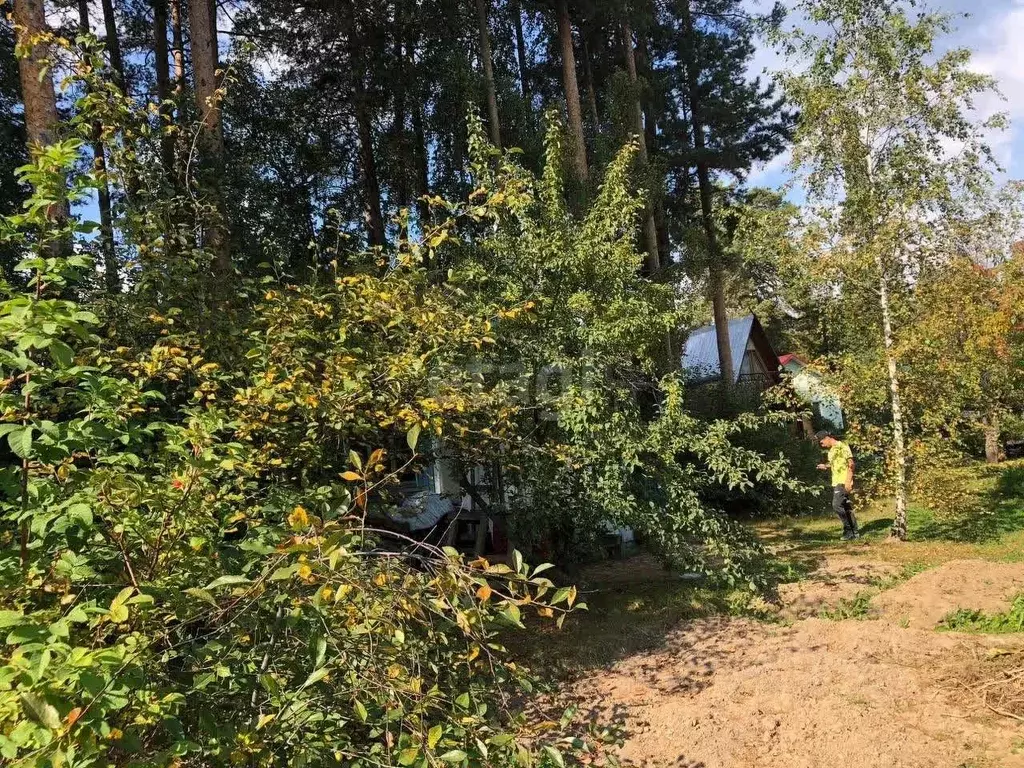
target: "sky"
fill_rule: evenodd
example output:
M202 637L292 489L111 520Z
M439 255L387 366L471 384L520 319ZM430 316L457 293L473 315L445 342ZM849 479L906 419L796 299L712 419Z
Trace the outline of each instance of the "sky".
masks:
M998 81L1001 94L979 100L977 107L979 119L1003 112L1010 117L1010 129L989 136L989 141L1004 172L1003 179L1024 179L1024 0L928 0L929 7L934 10L967 17L954 19L955 33L941 42L947 47L965 47L973 52L971 66L974 70L992 76ZM785 169L790 156L786 153L755 169L748 179L750 186L778 187L790 180L791 174ZM760 45L749 69L752 75L769 75L785 66L785 62L767 45ZM769 0L748 0L750 7L764 9Z

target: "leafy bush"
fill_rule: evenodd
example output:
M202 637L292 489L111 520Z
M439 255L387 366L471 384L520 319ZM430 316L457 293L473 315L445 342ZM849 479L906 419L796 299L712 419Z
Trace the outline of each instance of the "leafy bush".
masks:
M558 588L514 553L509 564L493 564L374 529L372 519L388 506L384 491L399 471L446 455L461 467L504 467L510 510L538 529L578 531L577 544L609 522L633 525L667 558L741 583L761 549L754 538L707 503L712 488L791 483L788 462L742 447L737 438L767 422L760 416L705 422L686 413L678 377L658 374L655 356L676 314L669 288L641 278L633 234L642 201L628 191L634 147L614 162L595 206L580 223L561 203L557 126L550 135L551 162L540 181L482 144L474 128L474 194L462 204L432 199L438 220L419 239L401 238L393 253L337 253L302 286L272 276L217 285L208 278L212 258L196 237L213 213L200 188L166 196L166 175L153 163L161 136L147 112L97 76L98 60L77 75L87 86L66 140L41 150L22 174L34 191L24 213L3 220L3 237L22 253L28 286L0 303L0 431L17 460L0 473L3 548L0 552L0 625L8 632L0 658L0 756L21 765L561 765L567 759L601 763L607 734L524 706L537 681L505 653L494 634L537 618L559 623L578 605L573 587ZM130 178L122 232L139 255L127 292L108 299L94 295L90 225L59 213L100 182L94 173L74 173L96 121L105 126L112 180ZM576 377L556 392L534 392L537 371L553 364ZM502 489L472 487L502 513ZM637 401L638 382L656 403L645 412Z
M512 566L462 562L457 553L416 545L407 555L380 548L376 532L361 523L367 495L341 484L292 483L278 452L243 419L256 380L267 390L266 375L245 384L170 334L144 350L106 352L96 343L97 316L60 295L90 263L61 246L80 226L52 219L50 200L61 197L65 175L78 159L78 141L48 147L23 174L36 190L27 212L11 220L11 234L34 251L19 267L33 272L28 291L0 304L3 434L22 464L6 468L5 545L0 566L6 646L0 658L0 755L21 765L102 764L334 764L529 763L531 753L561 763L562 733L528 724L511 703L510 692L533 690L530 673L507 660L494 635L500 627L521 627L528 614L553 617L578 607L573 588L559 589L516 556ZM372 485L384 451L350 456L352 482ZM285 411L269 400L256 422ZM293 384L287 391L307 400L310 395ZM584 747L570 738L567 749Z

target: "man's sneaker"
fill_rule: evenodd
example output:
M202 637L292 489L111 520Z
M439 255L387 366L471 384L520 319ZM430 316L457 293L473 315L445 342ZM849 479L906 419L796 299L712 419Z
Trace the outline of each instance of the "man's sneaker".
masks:
M841 538L845 541L855 540L853 539L859 538L858 534L849 532L844 532Z

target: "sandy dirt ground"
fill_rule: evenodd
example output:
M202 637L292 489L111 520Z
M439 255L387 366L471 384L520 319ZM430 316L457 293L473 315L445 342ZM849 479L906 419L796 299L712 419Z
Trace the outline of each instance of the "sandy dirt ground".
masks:
M875 597L875 619L834 621L812 617L829 603L852 595L892 573L892 566L833 558L807 580L782 591L784 624L723 617L690 621L670 632L661 648L629 657L575 684L570 693L584 708L621 723L628 737L620 755L633 766L703 768L1009 768L1024 767L1024 724L970 704L951 679L959 668L990 653L1024 647L1024 640L1011 636L980 636L934 631L935 622L957 607L1003 609L1024 583L1024 566L976 561L956 561L922 573Z

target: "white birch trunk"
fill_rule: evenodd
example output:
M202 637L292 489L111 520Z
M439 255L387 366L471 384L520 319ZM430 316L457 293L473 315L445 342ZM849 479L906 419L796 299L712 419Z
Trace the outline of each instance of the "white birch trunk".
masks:
M907 539L907 485L905 431L899 378L895 355L890 297L887 274L881 252L876 249L875 260L879 283L879 300L882 319L884 348L890 392L893 428L893 456L896 472L895 503L894 519L890 531L890 538L901 540ZM870 137L863 131L861 137L865 147L868 182L873 189L875 181L875 165Z

